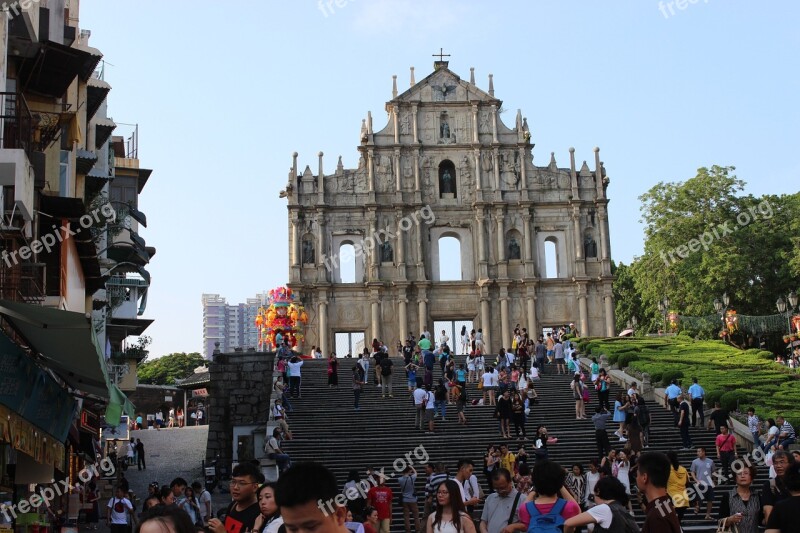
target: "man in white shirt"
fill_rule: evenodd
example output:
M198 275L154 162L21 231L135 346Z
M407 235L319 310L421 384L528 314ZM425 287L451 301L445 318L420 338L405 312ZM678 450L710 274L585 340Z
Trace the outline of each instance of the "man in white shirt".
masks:
M112 533L127 533L136 523L136 516L133 510L133 506L129 499L125 496L125 492L121 486L115 487L115 496L108 502L107 509L107 523ZM130 526L127 518L130 517Z
M193 490L199 501L200 509L200 515L204 524L206 524L209 518L212 517L211 497L210 493L206 490L200 482L196 481L192 483Z
M430 385L428 384L426 393L425 414L425 418L428 423L428 431L426 431L426 434L433 434L435 429L434 420L434 413L435 397Z
M412 395L415 408L415 428L423 430L424 419L425 415L425 403L427 399L427 392L422 387L421 381L417 381L417 386Z
M462 499L467 510L471 516L474 511L475 506L480 502L481 498L480 490L476 476L472 474L474 467L474 463L468 459L460 459L457 464L457 471L455 478L459 485L461 492Z
M449 336L447 335L445 330L442 330L441 335L439 341L439 346L441 347L448 344L449 340Z

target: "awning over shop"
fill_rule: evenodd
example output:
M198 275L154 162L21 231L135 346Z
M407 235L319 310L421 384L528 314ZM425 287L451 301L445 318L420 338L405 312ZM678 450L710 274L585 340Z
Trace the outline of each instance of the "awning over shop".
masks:
M0 313L25 340L30 348L41 355L48 366L73 388L109 400L106 420L112 422L118 419L122 411L133 413L134 408L127 398L109 379L102 350L98 344L90 320L83 314L4 300L0 300Z

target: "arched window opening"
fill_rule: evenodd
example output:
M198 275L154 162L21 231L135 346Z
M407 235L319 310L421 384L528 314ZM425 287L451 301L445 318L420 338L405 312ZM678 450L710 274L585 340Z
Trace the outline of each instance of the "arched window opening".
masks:
M461 249L461 243L456 237L450 236L443 236L438 240L439 254L439 281L459 281L463 280Z

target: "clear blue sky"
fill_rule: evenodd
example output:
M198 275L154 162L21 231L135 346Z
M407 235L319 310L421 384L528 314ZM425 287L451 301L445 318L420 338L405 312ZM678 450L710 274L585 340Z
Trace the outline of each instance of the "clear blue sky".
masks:
M589 2L563 1L342 0L324 15L317 0L210 2L82 0L80 28L92 30L91 44L102 50L108 63L106 79L112 86L108 111L115 121L140 124L140 163L155 170L139 201L150 225L141 234L159 251L149 267L153 278L146 316L157 320L146 333L153 337L152 355L202 350L202 292L221 293L231 304L288 281L287 206L277 195L286 183L293 150L299 152L300 171L309 163L316 173L316 153L324 150L326 170L334 169L339 154L347 167L356 167L360 121L371 109L377 130L385 124L384 104L391 98L391 76L397 73L400 92L408 87L410 65L419 81L432 71L432 54L442 47L451 55L450 68L466 80L474 66L479 87L487 88L487 75L493 72L496 92L508 111L501 117L510 126L519 107L531 128L535 164L546 165L553 151L560 166L568 166L568 148L574 145L578 162L593 159L592 147L599 146L609 177L612 258L627 263L643 249L638 196L659 181L686 180L701 166L734 165L752 194L797 192L799 183L800 63L800 4L790 1L701 0L683 4L643 0Z

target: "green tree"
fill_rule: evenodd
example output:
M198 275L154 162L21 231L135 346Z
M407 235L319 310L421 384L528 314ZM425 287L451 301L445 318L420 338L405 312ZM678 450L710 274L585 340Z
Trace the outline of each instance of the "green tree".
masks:
M626 328L628 321L635 317L639 323L642 323L643 318L647 318L643 308L640 295L636 287L636 281L631 266L620 263L613 271L615 278L613 289L615 304L616 328L618 332ZM641 330L638 326L636 330Z
M137 371L139 382L143 384L162 385L174 385L176 379L183 379L191 375L195 368L209 362L200 354L195 352L187 354L182 352L169 354L159 358L148 361L140 366Z
M800 192L793 195L739 196L745 184L733 174L734 167L699 168L696 176L684 182L657 184L642 196L642 220L645 224L645 254L637 258L615 283L615 289L625 299L617 311L627 321L629 308L636 303L640 322L652 330L663 328L663 318L657 304L667 295L670 300L670 309L684 315L700 316L714 314L713 301L725 291L730 295L731 305L744 315L775 314L775 300L795 287L800 265L799 252L793 236L800 227ZM630 294L630 278L633 279L634 295Z

